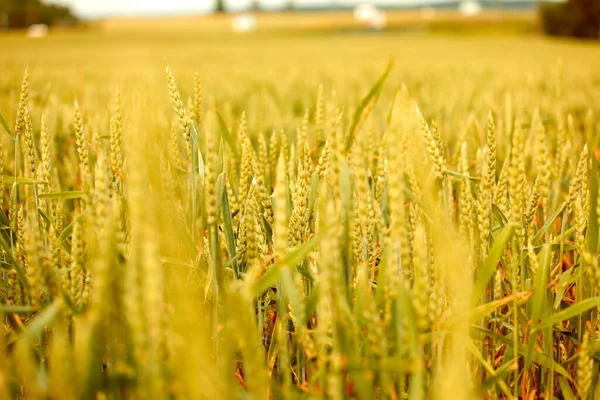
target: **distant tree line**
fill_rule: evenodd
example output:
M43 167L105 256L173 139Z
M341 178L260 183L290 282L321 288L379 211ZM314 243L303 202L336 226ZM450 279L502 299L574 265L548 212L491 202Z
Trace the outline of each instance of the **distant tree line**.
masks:
M68 7L64 6L43 3L41 0L0 0L0 28L22 28L27 27L33 24L45 24L49 26L56 25L72 25L77 23L77 19Z
M541 5L541 18L544 30L548 34L553 35L600 39L600 0L570 0L563 3L549 3Z

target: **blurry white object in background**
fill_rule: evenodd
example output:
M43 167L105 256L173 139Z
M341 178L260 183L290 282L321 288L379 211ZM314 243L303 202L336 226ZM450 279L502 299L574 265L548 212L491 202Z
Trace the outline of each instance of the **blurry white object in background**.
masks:
M434 8L430 6L425 6L420 9L420 13L422 18L427 20L431 20L435 18L435 16L436 12Z
M481 13L482 9L481 5L478 1L474 1L468 0L469 1L464 1L459 5L459 9L460 13L466 16L473 16L478 14Z
M242 15L235 16L232 21L232 27L235 32L251 32L257 29L257 20L255 16L251 14L240 14Z
M387 24L387 17L385 12L381 10L377 10L377 12L373 14L372 18L371 19L367 25L369 28L379 30L384 28Z
M387 17L384 11L380 10L372 4L368 3L358 4L354 9L354 18L360 23L365 26L369 28L378 30L384 28L387 24Z
M26 33L28 37L33 38L39 38L44 37L48 35L48 26L44 24L34 24L30 26L29 27Z
M377 11L376 7L372 4L368 3L358 4L354 9L354 17L357 21L362 23L366 23L372 18L373 14Z

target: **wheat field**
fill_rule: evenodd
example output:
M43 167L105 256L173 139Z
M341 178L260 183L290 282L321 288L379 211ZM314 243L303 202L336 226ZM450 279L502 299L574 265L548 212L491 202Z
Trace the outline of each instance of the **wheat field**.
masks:
M0 345L0 398L10 399L573 399L600 399L600 271L598 263L600 212L598 170L600 127L600 47L592 43L552 40L521 32L439 32L417 29L364 32L342 24L334 29L282 28L283 20L273 17L273 29L246 35L229 34L226 19L146 21L110 21L102 27L54 32L45 39L31 40L18 33L0 34L0 186L4 212L0 213L0 308L4 329Z

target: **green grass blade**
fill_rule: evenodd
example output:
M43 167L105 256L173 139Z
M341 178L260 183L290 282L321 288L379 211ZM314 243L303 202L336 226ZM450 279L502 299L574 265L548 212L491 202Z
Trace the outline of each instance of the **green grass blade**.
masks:
M490 280L496 271L498 263L505 249L508 242L514 234L515 229L513 225L510 225L503 228L502 230L495 239L491 249L481 268L477 272L471 300L472 305L476 305L481 296L484 292Z
M10 227L10 223L4 211L5 210L0 210L0 225L4 226L5 227Z
M297 288L295 284L291 268L287 265L283 265L283 266L279 268L281 270L279 278L280 286L282 290L282 295L285 296L294 310L301 310L300 296ZM303 320L299 319L298 322L300 324L304 324Z
M565 309L544 319L540 324L535 327L538 330L553 326L553 325L568 319L578 316L583 313L591 309L600 305L600 296L596 296L598 297L589 298L576 303Z
M561 391L562 396L563 394L564 400L576 400L577 398L573 392L571 388L571 387L566 379L562 377L559 377L559 384Z
M217 212L217 220L215 224L208 226L210 248L211 252L211 264L220 296L225 294L225 284L224 280L222 256L220 244L220 240L218 218L220 213ZM216 194L217 203L216 205L218 211L222 199L222 194L225 190L224 185L224 176L222 174L217 177L216 186Z
M201 147L200 143L200 139L199 134L194 122L192 121L190 121L190 135L194 144L196 145L199 150Z
M26 178L22 177L17 177L16 180L17 184L21 185L22 184L26 185L39 184L46 184L47 182L43 180ZM4 175L4 180L5 184L14 184L15 182L15 178L14 176L10 176Z
M254 285L254 292L256 296L259 296L271 288L274 287L279 280L281 275L281 268L276 268L272 266L258 279Z
M354 113L348 134L346 138L345 149L348 153L352 146L361 123L366 119L379 96L383 88L383 86L394 64L394 60L392 58L388 64L386 70L376 83L373 86L367 94L362 100Z
M68 226L63 229L59 236L59 241L62 242L66 241L69 236L71 233L76 222L82 218L83 216L87 214L87 209L84 211L75 218L74 219Z
M226 193L225 186L225 178L224 174L220 174L217 176L215 193L216 199L216 208L217 212L216 216L216 220L217 230L219 227L219 215L222 214L218 211L222 209L222 203L224 196L225 191Z
M234 140L230 132L224 119L217 109L215 111L220 128L222 139L227 143L231 150L238 163L241 162L241 158Z
M4 251L4 256L7 262L17 273L19 279L26 289L27 289L28 291L29 287L24 270L18 261L14 258L10 244L5 235L1 234L0 237L0 246Z
M37 211L38 213L42 218L48 225L48 226L52 225L52 221L50 219L42 210L38 208Z
M197 167L198 173L200 180L201 183L204 182L205 170L205 166L203 158L200 150L198 147L197 155L198 153L197 163Z
M510 388L506 384L501 377L498 377L497 371L493 367L488 360L485 359L479 350L472 342L473 341L468 341L467 345L467 349L472 353L475 358L484 368L488 374L488 379L493 378L500 387L508 399L512 399L514 398L510 392ZM510 371L510 367L515 364L507 363L507 368L500 372L504 372L508 373Z
M2 114L1 112L0 115L0 124L4 129L6 133L10 136L12 140L15 140L15 136L11 129L9 127L7 123Z
M225 234L226 246L227 246L228 254L234 274L235 279L240 279L237 261L236 248L236 241L235 236L233 230L233 220L231 211L230 204L228 197L227 190L223 190L221 205L221 209L223 221L222 227ZM224 177L226 182L227 176Z
M51 324L58 315L62 308L63 308L63 304L62 300L55 300L51 305L47 307L33 319L34 320L30 323L26 332L26 336L29 341L33 341L39 338L41 334L45 327Z
M566 291L567 291L569 286L577 279L577 275L573 273L575 268L573 267L563 272L559 279L558 285L558 289L556 293L553 307L555 310L558 309Z
M298 265L304 261L318 243L319 239L316 234L303 244L295 248L284 257L283 260L277 261L273 266L281 266L285 265L294 266Z
M551 307L547 304L548 298L546 287L549 277L551 258L551 254L552 252L550 246L545 245L539 256L538 269L534 284L534 292L532 302L532 312L531 319L534 325L538 323L543 308L548 309ZM536 342L535 337L537 332L533 330L530 334L527 356L525 362L527 369L529 366Z
M562 213L566 206L564 203L548 218L548 219L544 225L542 227L534 236L532 240L533 245L538 244L542 237L548 230L554 222L558 216Z
M546 354L540 352L534 351L532 358L533 361L549 369L553 368L557 373L570 380L572 379L568 371L560 364L555 361ZM515 351L519 354L525 354L527 351L527 347L523 344L519 344L517 349L513 349L513 341L512 337L503 336L479 326L473 325L473 329L479 330L491 338L503 344L509 348L514 352Z
M83 197L85 193L82 191L65 191L61 192L53 192L41 194L38 196L40 199L53 200L78 199Z
M494 204L492 206L492 212L496 218L499 224L503 227L507 225L508 223L508 219L500 209Z
M310 281L314 281L314 277L310 271L306 268L302 266L298 266L296 269L301 276Z
M550 246L546 245L542 250L539 256L538 269L537 274L535 277L534 292L532 302L532 319L534 324L537 324L544 303L547 299L546 286L547 285L549 276L551 259L551 251Z
M479 177L475 177L468 175L460 173L447 169L445 169L445 172L449 175L458 178L471 180L478 181L481 179Z
M253 291L259 295L263 293L268 289L275 286L281 275L279 270L284 266L295 266L301 263L310 253L318 243L318 236L314 236L302 245L297 247L286 255L283 259L278 261L266 271L256 283Z
M0 308L0 312L5 314L10 313L29 313L34 312L39 310L35 307L26 305L1 305Z

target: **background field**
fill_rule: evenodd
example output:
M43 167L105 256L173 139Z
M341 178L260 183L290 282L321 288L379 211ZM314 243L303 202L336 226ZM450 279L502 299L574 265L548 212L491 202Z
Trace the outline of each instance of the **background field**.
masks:
M355 104L392 56L398 61L390 79L390 88L404 81L430 107L442 107L436 101L450 96L459 103L473 102L474 90L484 84L500 97L477 99L475 107L492 108L501 105L501 93L509 87L521 98L533 88L551 89L558 59L562 62L565 79L577 78L569 95L585 97L597 95L599 81L596 65L600 52L598 44L563 40L552 40L535 33L535 16L531 14L490 14L466 20L452 12L438 12L437 20L426 26L417 13L391 13L389 31L369 32L355 24L348 14L303 15L267 14L259 17L259 31L251 34L234 34L230 32L231 16L175 18L159 20L111 20L101 23L99 28L55 32L47 38L32 40L19 33L0 35L0 46L9 56L1 59L0 92L15 99L20 73L28 65L32 73L32 85L41 97L58 96L67 103L77 97L83 105L88 101L108 103L116 87L122 87L124 93L136 93L138 88L145 88L144 100L168 105L163 86L164 68L167 61L181 78L184 94L188 87L194 70L198 72L207 94L215 101L225 98L249 104L258 91L269 90L285 101L280 104L296 105L296 114L300 114L308 95L314 96L320 82L329 89L348 90L343 101L348 106ZM462 28L448 32L442 26L453 22ZM2 103L3 108L15 106L15 101ZM512 23L520 27L514 30L505 26Z

